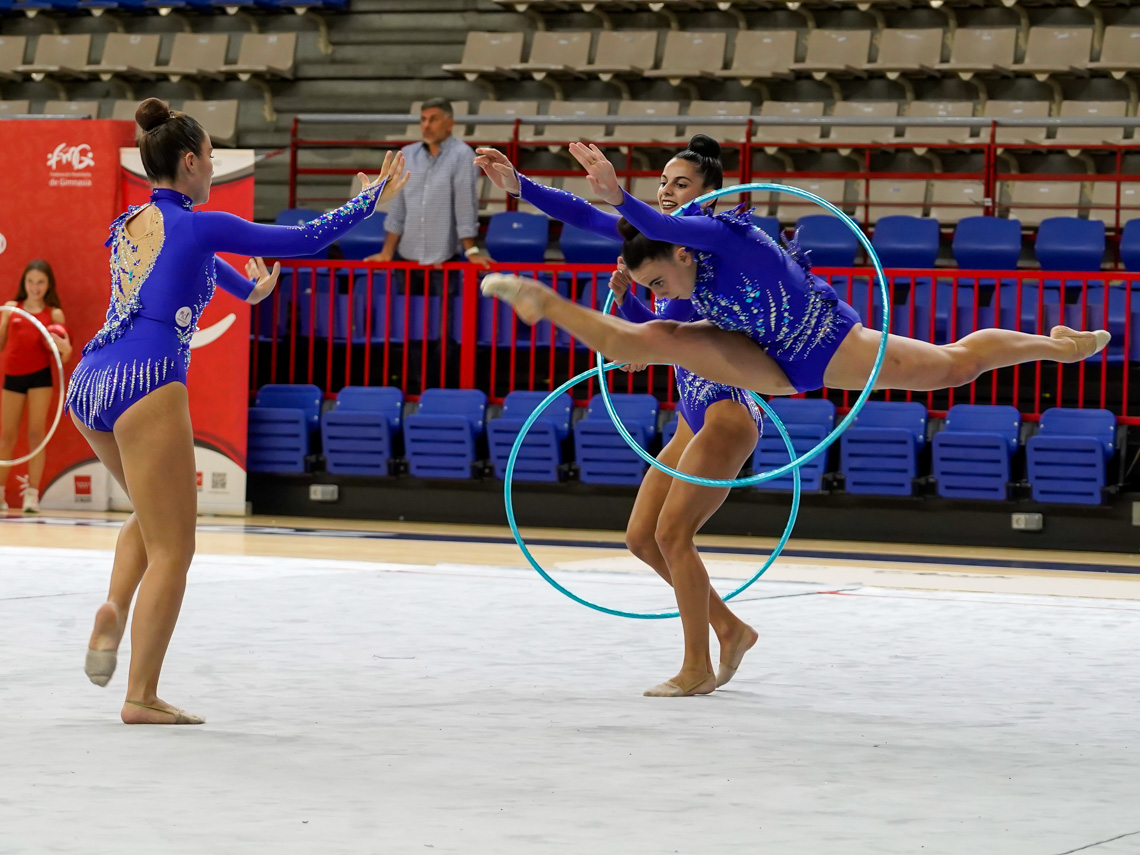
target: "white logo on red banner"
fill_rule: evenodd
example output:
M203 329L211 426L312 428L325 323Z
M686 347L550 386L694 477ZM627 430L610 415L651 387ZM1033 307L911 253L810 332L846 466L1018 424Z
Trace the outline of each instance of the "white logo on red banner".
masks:
M92 502L92 477L89 475L76 475L74 478L74 494L77 502Z
M6 249L7 242L5 236L0 232L0 254L2 254Z
M47 164L51 169L68 168L75 171L84 170L94 166L95 162L90 145L84 144L70 146L66 143L61 143L48 155Z

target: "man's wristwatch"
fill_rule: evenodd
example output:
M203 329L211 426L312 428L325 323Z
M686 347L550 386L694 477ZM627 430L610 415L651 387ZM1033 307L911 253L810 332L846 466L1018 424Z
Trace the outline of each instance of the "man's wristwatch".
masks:
M464 253L467 258L480 254L480 248L477 246L473 246L466 249Z

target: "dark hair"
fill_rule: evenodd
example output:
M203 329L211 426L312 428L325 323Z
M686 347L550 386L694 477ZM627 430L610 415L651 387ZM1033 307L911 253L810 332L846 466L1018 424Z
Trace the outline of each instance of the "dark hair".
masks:
M168 103L156 98L147 98L136 109L135 119L141 130L138 136L138 143L145 172L151 181L174 180L178 173L178 164L185 153L190 152L201 156L206 138L206 133L198 121L185 113L171 110Z
M439 109L449 117L453 117L454 115L452 103L448 99L441 97L434 97L423 102L421 109L421 114L424 110L433 109Z
M695 165L704 179L704 186L719 190L723 185L723 165L720 159L721 147L717 141L705 134L696 134L691 139L686 149L676 155L675 158L687 161Z
M56 288L56 281L52 267L45 259L34 259L28 263L20 277L18 288L15 297L16 302L25 301L28 296L25 281L27 274L34 271L44 273L48 280L48 289L45 294L44 299L45 305L55 308L62 308Z
M675 245L668 242L653 240L643 234L622 216L617 225L618 230L623 239L622 257L627 267L631 270L639 268L646 262L671 257L674 250Z

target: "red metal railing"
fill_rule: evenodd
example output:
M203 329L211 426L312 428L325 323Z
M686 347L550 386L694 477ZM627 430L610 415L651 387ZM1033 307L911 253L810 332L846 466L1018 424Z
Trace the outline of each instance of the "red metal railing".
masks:
M275 295L255 309L251 337L251 394L264 383L314 383L330 398L346 385L397 385L411 401L429 387L480 388L497 404L513 389L550 390L594 363L594 353L544 322L532 328L520 323L509 308L478 293L482 271L467 263L449 263L432 269L409 263L380 264L337 261L287 261ZM892 332L943 344L990 326L1047 334L1057 322L1077 328L1108 328L1115 339L1104 353L1078 364L1031 363L988 373L968 386L937 392L882 392L883 399L921 400L935 416L957 403L1013 404L1030 421L1052 406L1107 408L1125 424L1140 424L1140 414L1134 414L1133 362L1140 363L1140 300L1132 294L1140 285L1140 274L1021 271L888 270ZM609 265L501 264L495 268L542 278L564 295L600 309L607 293ZM827 281L875 329L882 328L881 296L868 268L817 268L815 274ZM676 401L671 368L656 366L639 373L608 375L613 391L651 391L668 409ZM825 389L819 393L848 408L856 393ZM583 405L597 389L592 378L575 389L576 402Z
M773 145L752 138L756 125L751 119L736 126L724 125L724 137L736 135L738 139L722 141L726 164L726 183L769 181L780 183L802 179L840 179L854 182L859 190L855 201L831 200L853 212L864 225L870 225L873 207L914 208L918 216L927 203L880 202L869 204L871 181L888 180L980 181L984 190L982 204L939 202L938 208L959 208L963 216L974 214L992 215L1008 207L1001 191L1002 185L1025 181L1077 181L1094 185L1109 184L1114 187L1114 204L1065 205L1023 204L1018 207L1066 213L1076 208L1104 221L1115 245L1124 222L1140 215L1140 209L1122 204L1122 186L1140 181L1140 176L1124 171L1123 156L1140 150L1140 144L1080 144L1081 152L1112 156L1113 170L1094 174L1009 172L1000 170L1001 152L1072 151L1074 143L1004 143L997 140L998 122L993 122L983 128L980 136L965 142L941 143L890 142L864 143L820 141L778 144L779 150L840 150L857 152L862 166L857 170L821 172L782 171L775 174L754 169L752 155ZM399 141L377 142L306 137L297 118L290 129L289 205L295 208L300 200L299 178L303 176L354 176L360 169L355 165L336 167L300 165L299 156L302 151L325 149L386 149L405 144ZM981 172L888 172L875 168L874 155L918 148L938 153L959 152L981 155ZM513 125L504 125L500 140L478 143L500 147L515 163L525 150L542 150L561 143L552 137L530 142L519 137L523 122L517 119ZM630 190L633 178L656 177L659 173L636 168L636 152L640 149L662 149L666 142L622 140L604 144L611 148L620 147L626 160L619 173ZM535 169L527 171L533 178L544 179L582 175L581 170ZM504 194L493 201L513 210L518 202ZM304 197L304 201L314 203L341 202L341 198Z

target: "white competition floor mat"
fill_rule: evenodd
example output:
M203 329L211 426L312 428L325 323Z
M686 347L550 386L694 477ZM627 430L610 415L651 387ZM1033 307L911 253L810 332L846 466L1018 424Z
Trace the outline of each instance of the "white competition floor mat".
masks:
M130 649L126 640L115 679L101 690L81 672L92 615L104 595L111 561L107 552L0 547L0 854L125 853L566 853L800 853L810 855L1003 853L1009 855L1140 853L1140 604L1135 601L905 590L760 580L735 606L762 636L732 683L707 698L643 699L640 691L674 674L680 663L680 622L622 620L590 611L557 594L530 570L448 564L429 566L205 554L197 558L160 687L162 698L208 718L203 727L126 727L118 722ZM620 607L667 608L671 592L655 577L568 565L555 570L576 592Z

